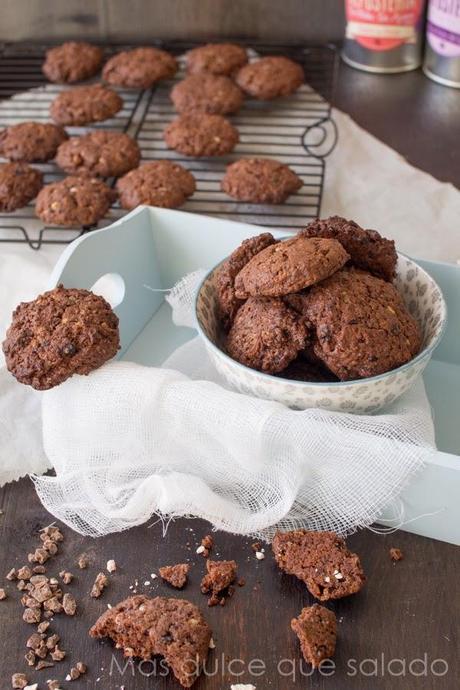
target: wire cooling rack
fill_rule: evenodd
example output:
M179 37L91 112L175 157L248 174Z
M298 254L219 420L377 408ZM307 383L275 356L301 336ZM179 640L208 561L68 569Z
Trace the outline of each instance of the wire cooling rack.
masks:
M143 161L167 158L179 162L193 172L197 183L197 192L183 205L182 210L200 213L289 230L300 227L320 213L325 174L325 159L336 144L337 132L331 114L337 65L336 49L333 45L307 46L246 44L253 55L282 54L292 58L304 66L307 83L291 97L267 103L246 98L242 109L231 119L240 132L240 143L230 155L218 158L190 159L167 149L162 136L163 129L175 116L169 97L171 86L185 75L180 55L198 43L170 42L157 44L178 56L181 67L175 79L143 92L118 89L125 106L114 118L88 127L67 127L68 134L75 136L98 128L128 133L138 141ZM26 120L49 121L49 104L64 87L48 84L40 71L47 46L12 44L0 48L0 128ZM288 164L303 180L304 186L281 205L257 205L238 202L225 195L220 189L220 181L228 164L239 157L271 157ZM0 213L0 242L27 243L34 250L45 244L66 244L89 229L66 229L44 225L35 215L33 203L12 213ZM65 176L52 162L35 166L44 172L45 184ZM126 213L115 204L98 228L108 224ZM109 55L128 46L108 46L105 51Z

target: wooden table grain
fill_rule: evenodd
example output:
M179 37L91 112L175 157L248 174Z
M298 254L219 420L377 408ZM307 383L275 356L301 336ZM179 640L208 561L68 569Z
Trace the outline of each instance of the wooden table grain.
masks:
M358 595L331 604L338 617L338 643L334 666L313 674L302 664L297 641L290 629L290 619L313 600L300 581L279 572L267 547L265 560L257 561L251 548L252 540L216 532L214 557L234 558L246 583L223 608L208 609L199 588L206 561L195 552L201 538L210 530L202 521L180 519L170 523L165 536L160 522L96 540L85 538L64 527L65 541L58 556L49 563L49 575L67 567L77 578L68 588L78 598L78 613L74 619L56 615L51 627L60 635L68 657L54 668L28 674L31 681L39 682L39 690L46 690L47 678L58 678L66 688L65 674L80 659L88 665L88 674L70 685L76 688L143 690L152 687L165 690L179 687L173 679L150 676L150 666L121 673L124 663L108 642L93 641L88 635L88 628L105 608L131 594L136 581L138 593L182 596L151 575L162 565L188 561L192 564L190 581L183 595L200 606L212 628L216 647L211 653L206 675L197 680L195 690L229 690L232 683L251 683L259 690L284 690L306 688L337 690L455 690L459 688L460 548L402 532L386 537L364 530L348 539L350 546L360 554L369 582ZM336 104L377 136L395 148L412 163L460 187L459 145L460 137L460 93L430 83L419 73L376 78L342 66ZM0 566L5 575L12 566L21 567L37 538L38 530L54 520L38 502L31 480L23 479L0 490ZM3 689L10 687L10 674L28 670L23 659L25 642L33 628L21 620L20 595L13 584L5 580L0 586L7 588L8 598L0 603L0 666ZM88 594L95 576L112 557L119 565L101 599L93 601ZM74 562L82 551L92 553L94 563L86 570L78 570ZM403 549L405 559L393 565L388 552L393 545Z

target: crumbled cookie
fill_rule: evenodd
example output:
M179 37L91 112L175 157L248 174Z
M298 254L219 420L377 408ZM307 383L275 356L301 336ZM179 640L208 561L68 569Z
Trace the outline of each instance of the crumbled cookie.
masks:
M73 137L59 146L55 162L65 171L70 174L100 177L119 177L138 165L140 160L140 150L137 142L128 135L123 133L100 130L91 132L79 137Z
M254 298L250 297L238 310L228 334L226 344L227 352L232 358L246 366L268 373L278 373L282 371L297 357L298 352L304 348L308 342L310 337L309 331L304 321L280 299Z
M297 63L283 56L267 56L244 66L239 70L236 76L236 82L241 89L255 98L261 100L270 100L292 94L304 83L305 79L303 68Z
M121 206L126 209L131 209L141 204L146 204L166 208L176 208L183 205L189 196L193 194L196 188L194 175L182 166L171 161L161 160L146 163L129 172L117 181L116 188L119 194Z
M66 615L71 616L75 615L77 606L76 601L73 595L69 593L64 593L62 603L63 609Z
M395 562L402 560L404 556L403 557L403 552L398 548L392 547L394 548L390 548L389 553L391 560Z
M207 44L193 49L187 52L186 57L187 70L191 74L204 72L213 74L230 76L237 70L248 62L248 58L246 49L239 45L228 43L220 44Z
M365 578L359 558L356 554L349 551L343 539L333 532L318 532L302 530L283 533L279 532L273 538L272 546L275 559L280 569L289 574L294 575L305 583L311 594L316 598L322 601L341 598L357 592L362 588L365 582Z
M60 125L71 125L76 126L106 120L113 117L123 106L123 100L114 90L107 88L100 84L95 84L90 86L78 87L64 91L58 94L51 104L50 109L51 118Z
M269 246L254 256L243 268L235 278L235 293L237 298L243 299L250 296L257 297L278 297L297 292L323 280L337 271L348 261L349 256L342 246L337 240L317 238L310 239L298 236Z
M90 594L91 598L99 598L105 589L108 585L109 581L107 577L103 572L99 572L92 587Z
M296 192L303 186L303 182L299 176L286 165L273 159L255 158L246 158L237 161L228 166L225 174L221 181L221 189L231 197L243 202L258 204L280 204L285 202L288 197Z
M35 162L45 162L55 157L59 145L69 138L63 127L52 123L43 123L30 121L12 125L0 132L0 154L12 161Z
M197 678L207 658L211 635L211 631L198 608L187 600L158 597L151 599L141 595L128 598L104 613L90 630L90 635L95 638L110 637L127 657L137 657L147 660L156 655L161 655L172 670L175 676L183 687L190 687Z
M83 553L82 555L81 553L77 560L77 564L80 569L86 569L90 563L90 559L89 559L88 555Z
M208 73L191 74L172 88L170 96L175 108L180 113L189 112L196 112L215 113L223 115L236 112L240 109L243 101L243 94L237 85L228 77L215 75Z
M51 82L60 83L72 83L88 79L96 74L101 66L103 58L103 52L101 48L85 42L77 42L71 41L52 48L47 51L45 61L42 67L42 71Z
M315 353L340 380L351 380L378 375L400 366L412 359L419 351L422 341L420 326L407 310L401 296L393 285L359 269L351 268L342 270L311 288L304 298L306 314L314 329L313 349Z
M65 584L69 584L72 582L73 578L73 574L67 571L64 570L59 572L59 575L64 583Z
M230 594L229 590L231 585L235 582L237 575L237 565L234 560L226 561L217 561L207 560L206 566L207 568L207 573L203 578L201 582L201 592L204 594L210 594L208 601L208 606L213 606L219 604L224 605L226 596Z
M44 390L60 384L74 374L86 375L113 357L119 348L118 319L107 302L102 297L85 290L69 289L60 286L52 290L44 293L31 302L22 303L14 310L12 323L7 332L3 347L8 369L20 382L31 386L38 390ZM34 578L45 577L36 574Z
M168 147L188 156L200 157L207 156L222 156L233 150L239 140L238 130L230 122L221 115L205 113L188 113L178 117L165 128L164 138Z
M313 221L299 234L306 237L320 237L338 240L351 257L351 261L356 267L369 271L376 276L391 282L395 276L398 259L394 241L384 238L376 230L363 229L356 223L337 216Z
M242 269L257 253L276 242L271 233L266 232L248 239L244 240L240 246L232 252L228 258L221 263L214 273L213 281L216 291L220 317L223 322L225 329L229 329L239 307L243 304L244 300L238 299L235 295L235 279L237 275Z
M7 598L7 594L4 588L0 588L0 601L3 600L5 600Z
M35 670L42 670L46 668L49 668L54 667L54 662L45 660L41 660L35 665Z
M43 176L41 172L22 162L11 162L0 164L0 212L11 212L26 205L37 195L43 184Z
M299 639L303 656L307 662L311 664L313 668L318 668L324 659L332 658L335 652L337 629L336 617L334 612L318 604L312 606L303 608L299 616L291 620L291 628L297 635Z
M75 176L69 176L59 181L46 185L37 196L36 205L36 215L47 224L68 227L90 227L95 225L105 216L116 197L116 193L102 181L95 178L90 178Z
M208 558L209 554L213 547L214 542L212 536L208 534L203 537L201 541L201 545L200 545L203 549L202 553L203 557Z
M104 67L102 75L104 80L111 85L136 89L148 89L160 80L172 78L178 69L177 62L173 56L164 50L152 47L141 47L118 53L108 60Z
M159 571L161 578L171 585L176 588L181 589L186 585L187 581L188 575L190 568L189 564L176 564L176 565L160 567Z

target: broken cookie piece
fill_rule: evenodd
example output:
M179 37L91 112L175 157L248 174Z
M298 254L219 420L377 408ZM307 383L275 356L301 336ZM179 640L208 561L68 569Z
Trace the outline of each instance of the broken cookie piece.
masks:
M237 566L235 560L225 561L216 561L208 560L206 564L208 572L201 581L201 593L211 595L207 602L210 607L219 604L224 606L226 595L231 595L230 587L237 577Z
M90 593L91 598L99 598L107 586L109 582L108 578L103 572L99 572L96 578Z
M95 638L111 637L117 647L123 649L125 657L136 657L148 661L152 656L159 655L163 657L182 686L186 688L190 688L199 675L207 657L211 635L211 631L198 608L187 600L160 597L150 598L140 594L126 599L104 613L90 630L90 635Z
M316 668L321 665L322 660L333 657L335 650L337 626L336 621L336 617L334 613L321 605L316 604L312 606L303 608L298 618L291 619L291 628L297 635L300 642L302 653L306 661Z
M343 539L334 532L319 532L303 530L293 531L274 535L272 546L276 562L282 571L294 575L304 582L312 595L321 601L341 598L357 592L362 588L365 582L365 576L358 555L349 551Z
M159 573L163 580L164 580L174 587L180 589L185 586L190 568L189 564L177 564L170 566L166 566L159 568Z
M403 552L398 548L392 547L394 548L390 548L389 552L391 560L395 562L402 560L404 556L403 557Z

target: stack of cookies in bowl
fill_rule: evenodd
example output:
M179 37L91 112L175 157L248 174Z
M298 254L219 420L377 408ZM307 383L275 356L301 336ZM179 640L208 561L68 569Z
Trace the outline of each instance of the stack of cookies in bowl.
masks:
M444 301L437 285L414 261L397 254L394 243L373 230L365 230L355 223L338 217L314 221L298 234L285 240L276 240L269 232L248 239L208 275L199 291L196 308L198 326L212 360L222 375L239 390L299 408L313 407L371 413L393 401L409 388L426 365L442 334L446 317Z

